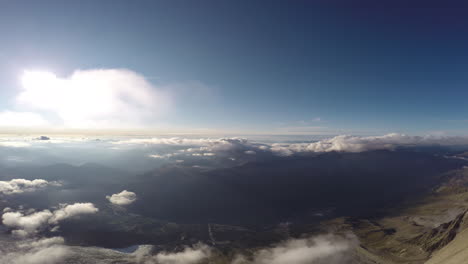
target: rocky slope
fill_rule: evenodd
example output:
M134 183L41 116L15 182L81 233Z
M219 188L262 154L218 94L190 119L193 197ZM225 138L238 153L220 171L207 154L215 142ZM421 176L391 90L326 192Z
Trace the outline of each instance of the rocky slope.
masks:
M468 206L468 168L449 172L441 178L441 182L429 193L413 201L385 211L384 216L373 219L356 219L348 218L336 219L323 223L325 227L337 230L349 230L358 236L360 244L355 251L355 263L404 264L425 264L468 263Z

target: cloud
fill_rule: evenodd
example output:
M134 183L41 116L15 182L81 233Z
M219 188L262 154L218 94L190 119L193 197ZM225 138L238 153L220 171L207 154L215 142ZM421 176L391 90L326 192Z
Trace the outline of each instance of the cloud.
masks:
M118 145L122 144L135 145L174 145L195 146L204 146L223 143L223 142L227 142L230 140L235 140L235 138L188 138L173 137L169 138L138 138L122 140L116 141L112 143Z
M27 142L19 141L13 141L9 140L7 141L0 141L0 145L1 147L18 148L27 147L31 146L31 144Z
M22 179L13 179L9 181L0 181L0 194L8 195L12 194L16 194L35 191L39 189L43 189L47 187L48 186L57 186L61 184L57 182L49 182L45 180L41 179L30 180Z
M155 255L151 255L151 251L154 249L150 246L141 246L133 253L135 256L138 263L151 264L194 264L199 263L204 260L211 256L211 249L209 246L202 244L197 244L191 247L185 247L183 251L177 252L160 252Z
M8 144L16 147L25 146L13 152L9 148L0 147L4 154L0 156L0 163L9 166L14 165L19 162L25 163L46 164L57 163L52 154L60 153L60 158L63 162L77 165L89 162L91 157L93 161L112 167L122 168L130 161L138 163L134 170L149 170L166 162L176 162L176 160L184 160L187 166L198 165L213 167L237 164L268 159L274 156L287 156L336 151L341 152L359 152L373 150L393 150L404 147L432 146L436 145L445 146L468 145L468 137L416 136L397 134L387 134L389 135L367 137L343 135L329 138L321 137L315 137L315 141L301 141L303 137L291 142L294 138L273 137L249 139L232 137L222 138L164 137L142 138L112 137L102 138L98 141L90 138L64 137L54 137L49 140L37 140L33 137L16 137L0 138L0 146Z
M233 261L232 264L288 264L292 263L297 264L308 264L312 263L319 264L336 264L347 263L349 260L351 251L357 244L356 236L350 235L342 236L327 234L329 235L321 235L309 238L288 240L272 247L255 251L252 257L248 257L241 255L237 256Z
M5 249L4 248L0 249L0 264L52 264L63 263L63 260L69 255L70 251L68 247L64 245L64 239L61 237L50 237L52 238L32 239L16 242L9 242L9 247Z
M99 210L91 203L77 203L69 205L65 204L61 204L59 209L55 210L53 216L49 221L50 223L54 223L55 224L65 219L76 216L76 215L89 214L93 214L98 212Z
M93 214L99 211L92 203L76 203L71 205L61 204L58 209L54 210L53 212L47 209L42 211L29 213L21 211L16 211L6 210L2 216L2 221L5 226L12 228L14 228L13 233L21 237L29 236L36 233L42 229L44 229L52 225L56 225L61 221L78 215L87 214Z
M255 143L243 138L187 138L173 137L171 138L142 138L121 140L113 142L113 144L120 145L159 145L182 146L188 147L181 152L192 153L193 156L214 156L218 153L223 152L237 152L242 153L247 152L246 154L253 154L253 152L248 152L258 150L263 144ZM163 155L154 154L150 157L159 158L168 157ZM199 155L193 155L194 154L201 154Z
M177 155L177 153L168 153L166 154L152 154L148 155L148 157L156 159L164 159L172 157Z
M106 196L106 200L107 198L112 204L121 205L128 205L136 201L137 197L135 193L125 190L122 191L122 192L115 194L114 194L111 196Z
M393 150L399 147L410 147L439 145L443 146L464 145L468 145L468 137L458 137L424 136L412 136L393 133L381 136L372 136L364 137L358 136L342 135L314 142L300 143L264 143L256 142L243 138L182 138L178 137L168 138L142 138L121 140L112 142L112 144L133 146L140 145L148 146L155 145L163 145L176 146L180 148L178 152L167 154L153 154L149 157L158 158L169 158L177 155L188 154L193 157L212 156L229 156L246 157L246 155L261 154L267 154L281 156L289 156L302 153L319 153L336 151L337 152L360 152L376 150Z
M49 221L53 216L52 212L48 210L44 210L42 211L36 212L26 215L21 212L7 212L2 215L2 220L4 225L13 228L17 228L18 232L15 234L22 236L29 234L35 233L41 228L47 225Z
M168 93L152 85L141 75L132 71L123 69L95 69L91 70L77 70L67 77L62 78L48 72L26 71L22 78L22 90L17 97L16 101L19 107L56 115L67 128L107 128L140 127L153 120L155 116L160 116L169 108L171 99ZM35 118L37 122L41 120L37 113L21 114L31 119ZM6 115L5 119L10 116Z
M435 145L449 146L454 145L464 145L468 144L468 138L464 137L447 137L425 136L412 136L393 133L382 136L376 136L364 137L344 135L337 136L332 138L310 143L284 144L272 144L271 151L285 156L292 155L293 153L316 152L330 152L334 151L341 152L360 152L376 150L393 150L399 147L430 146Z
M4 112L0 112L0 127L42 127L48 125L48 122L40 115L36 113L28 112L2 111Z

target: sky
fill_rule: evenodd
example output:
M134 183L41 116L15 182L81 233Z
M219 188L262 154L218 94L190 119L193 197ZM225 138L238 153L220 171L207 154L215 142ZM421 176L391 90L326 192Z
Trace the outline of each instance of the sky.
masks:
M342 134L365 135L389 133L463 135L468 128L468 74L468 27L467 4L451 2L435 4L425 0L425 7L396 1L305 1L182 1L178 0L164 1L44 1L0 0L0 131L54 130L105 131L148 131L156 133L292 134L335 135Z

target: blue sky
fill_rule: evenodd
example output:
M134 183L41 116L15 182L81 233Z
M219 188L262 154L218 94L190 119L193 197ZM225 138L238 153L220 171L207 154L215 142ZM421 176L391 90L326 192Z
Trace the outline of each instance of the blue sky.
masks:
M156 89L169 93L172 106L144 122L152 129L184 132L214 130L251 133L374 134L397 132L416 134L438 133L463 134L468 127L468 73L468 27L467 6L439 7L428 2L425 8L400 5L393 1L388 4L362 1L353 6L344 1L263 1L2 1L0 11L0 111L27 112L38 113L52 125L60 126L64 115L57 118L56 109L39 109L16 102L21 85L21 75L26 69L53 72L59 78L68 78L75 70L112 69L127 69L141 76ZM86 99L81 104L86 107Z

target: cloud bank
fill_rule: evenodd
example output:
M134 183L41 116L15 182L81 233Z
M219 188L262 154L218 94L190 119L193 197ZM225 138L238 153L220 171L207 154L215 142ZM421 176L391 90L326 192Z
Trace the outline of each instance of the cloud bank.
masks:
M53 212L47 209L42 211L29 213L27 212L6 210L2 216L2 221L5 226L16 229L13 230L13 234L23 237L37 233L37 232L50 226L56 226L61 221L78 215L89 214L93 214L98 212L98 209L91 203L76 203L71 205L65 204L61 204L58 209L54 210Z
M255 142L242 138L220 138L216 139L208 138L201 138L197 139L191 138L145 138L121 140L113 142L113 144L120 145L140 146L165 145L183 147L178 153L160 154L153 154L148 156L155 158L167 158L186 153L191 153L192 156L215 156L221 154L239 154L254 155L258 153L268 153L280 156L288 156L301 153L347 152L360 152L376 150L394 150L399 147L436 146L445 146L468 145L468 137L449 137L427 136L412 136L393 133L388 135L363 137L359 136L342 135L310 143L265 143Z
M251 258L240 255L233 260L232 264L308 264L312 263L317 264L340 264L347 263L350 259L352 250L357 244L356 238L352 235L341 236L328 234L302 239L292 239L281 243L276 246L256 251Z
M61 184L57 182L49 182L45 180L41 179L30 180L22 179L13 179L9 181L0 181L0 194L9 195L35 191L39 189L43 189L47 187L48 186L58 186Z
M70 253L69 248L64 245L64 239L61 237L50 237L52 238L30 239L17 242L8 242L8 246L0 246L0 264L54 264L63 263L63 261Z
M360 152L376 150L393 150L399 147L427 146L440 145L444 146L461 145L468 145L468 138L464 137L446 137L424 136L412 136L401 134L393 133L382 136L361 137L357 136L342 135L327 139L311 143L287 144L274 144L271 146L271 150L281 155L290 155L294 153L309 152L330 152L334 151L339 152Z
M107 198L112 204L121 205L128 205L136 201L137 197L135 193L125 190L122 191L122 192L115 194L114 194L110 196L106 196L106 200Z
M167 251L160 252L155 255L151 254L153 247L151 246L141 246L133 253L136 259L137 263L152 264L196 264L208 258L212 255L212 249L208 246L204 244L196 244L195 246L189 247L184 248L184 250L179 252L165 252Z
M243 138L207 138L173 137L133 138L112 136L98 138L79 138L53 137L48 140L37 140L37 136L32 137L6 137L0 138L0 165L11 167L28 163L37 164L52 164L57 162L57 156L62 162L77 165L92 162L99 163L111 167L121 168L127 170L130 163L135 164L130 169L141 172L153 169L165 163L176 163L180 159L180 166L197 166L207 168L241 165L247 162L255 162L283 156L304 155L331 152L360 152L376 150L395 150L401 147L408 148L428 146L468 146L468 137L414 136L399 134L387 134L389 135L366 137L343 135L319 140L315 137L308 141L302 136L300 141L275 141L271 138L267 138L263 142L260 137L255 140ZM281 140L292 140L292 138L286 138ZM55 158L49 154L57 155Z

